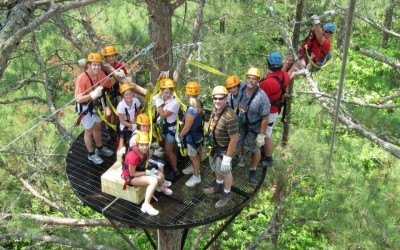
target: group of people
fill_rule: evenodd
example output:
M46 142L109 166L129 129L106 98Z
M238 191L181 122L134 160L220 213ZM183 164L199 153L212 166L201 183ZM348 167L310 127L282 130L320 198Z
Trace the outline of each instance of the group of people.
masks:
M273 165L273 143L272 130L283 105L290 80L290 75L298 67L283 62L282 53L273 52L268 55L267 62L269 72L263 79L258 68L250 67L243 82L236 75L226 77L225 86L217 86L212 89L213 107L208 126L203 134L204 121L204 107L199 99L200 85L197 81L189 81L185 86L185 96L189 105L182 118L183 126L179 127L179 113L181 106L174 93L176 89L173 79L167 78L160 79L160 92L155 94L151 101L156 110L155 126L160 126L163 142L150 144L150 117L145 113L140 113L141 104L134 94L134 86L130 83L119 84L111 77L106 75L101 69L102 56L96 52L88 55L84 72L79 75L76 81L76 99L79 116L78 120L85 130L84 140L88 153L88 159L97 165L102 163L101 155L110 156L115 153L102 144L101 126L102 120L94 107L100 102L105 93L115 90L119 93L120 100L116 109L119 120L119 149L126 145L127 151L123 161L122 175L126 185L147 185L145 200L141 208L144 213L156 216L159 212L149 204L155 190L162 192L166 195L172 195L171 180L180 175L176 146L184 147L192 164L182 172L192 175L185 184L190 188L201 183L200 166L201 145L206 144L209 150L209 162L216 179L214 185L203 190L204 194L221 194L220 199L215 203L215 208L223 208L231 199L231 189L233 181L232 171L232 159L237 151L240 152L238 166L243 168L249 151L250 154L248 182L258 183L257 166L265 168ZM330 23L320 26L318 17L313 17L313 39L308 39L299 53L299 59L305 66L312 61L316 63L329 51L330 45L329 38L336 28ZM121 62L115 61L116 49L108 45L103 51L106 61L116 69L122 69L124 76L128 75L126 68ZM149 155L164 156L171 169L165 176L163 164L149 164ZM92 138L95 142L94 149Z

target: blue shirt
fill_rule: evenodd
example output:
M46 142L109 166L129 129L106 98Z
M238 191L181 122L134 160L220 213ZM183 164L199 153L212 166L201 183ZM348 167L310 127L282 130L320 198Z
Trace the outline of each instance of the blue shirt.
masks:
M242 129L244 125L248 125L248 128L250 131L258 133L261 125L261 122L264 117L269 115L271 105L268 97L262 89L258 88L255 95L248 108L246 107L250 101L251 97L254 93L246 98L245 89L242 90L242 96L240 102L239 119L241 119Z
M185 136L186 141L189 142L193 142L193 143L201 141L203 139L203 135L202 120L203 120L201 115L197 113L196 109L194 107L190 106L186 111L184 115L184 120L188 114L189 114L195 117L195 118L192 125L189 130L189 131Z

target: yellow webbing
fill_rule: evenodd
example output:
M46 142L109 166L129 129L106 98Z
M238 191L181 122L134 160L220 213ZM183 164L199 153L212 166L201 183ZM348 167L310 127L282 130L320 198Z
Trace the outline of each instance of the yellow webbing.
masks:
M97 108L96 110L98 114L102 121L104 121L106 125L113 129L115 132L116 130L116 125L114 125L108 122L104 115L103 114L100 109Z
M193 60L191 60L187 62L189 64L193 66L195 66L207 71L214 74L226 77L227 76L226 74L215 69L209 66L198 62Z

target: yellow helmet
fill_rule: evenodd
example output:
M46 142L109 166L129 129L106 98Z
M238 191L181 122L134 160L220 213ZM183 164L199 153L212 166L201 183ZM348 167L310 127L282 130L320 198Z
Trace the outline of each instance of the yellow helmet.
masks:
M121 85L120 88L120 92L122 95L125 91L129 89L133 90L134 89L134 85L130 83L125 83Z
M165 78L161 80L160 83L160 88L163 89L170 88L174 88L175 86L174 81L172 79L168 78Z
M261 73L259 69L254 67L250 67L247 72L246 75L246 76L250 75L257 76L259 78L261 78Z
M136 123L140 125L150 125L150 119L148 115L144 113L140 114L139 114L136 119Z
M212 91L212 96L219 94L228 95L228 92L225 86L216 86Z
M102 62L101 55L98 53L91 53L88 55L87 62Z
M194 82L188 82L185 87L185 94L190 95L198 95L200 91L200 86L198 82L192 81Z
M117 54L117 53L116 49L112 46L108 46L104 47L103 51L102 49L103 56L108 56Z
M139 132L136 135L136 143L150 143L149 134L146 132L141 132L143 131Z
M236 86L240 84L241 81L240 80L238 76L234 75L230 76L229 75L226 79L226 88L228 89Z

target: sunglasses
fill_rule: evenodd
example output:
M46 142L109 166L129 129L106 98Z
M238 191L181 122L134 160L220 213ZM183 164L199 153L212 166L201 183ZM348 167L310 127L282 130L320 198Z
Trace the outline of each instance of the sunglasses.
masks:
M220 101L225 99L225 97L213 97L213 100L220 100Z

